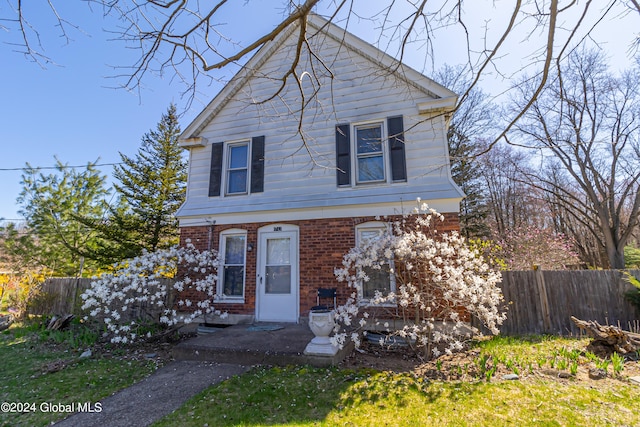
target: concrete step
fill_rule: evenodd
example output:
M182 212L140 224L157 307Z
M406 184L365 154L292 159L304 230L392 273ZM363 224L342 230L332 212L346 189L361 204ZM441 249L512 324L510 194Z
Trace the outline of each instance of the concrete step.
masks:
M198 336L180 343L173 348L173 355L176 360L187 360L206 361L220 363L233 363L243 365L271 365L282 366L291 365L334 366L340 363L346 355L350 353L351 348L345 348L333 356L304 355L304 350L314 335L305 324L277 324L232 325L213 332L199 334Z

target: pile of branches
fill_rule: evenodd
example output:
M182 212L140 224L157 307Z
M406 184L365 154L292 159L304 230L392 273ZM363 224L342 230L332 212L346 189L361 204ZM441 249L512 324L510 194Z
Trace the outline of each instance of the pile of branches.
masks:
M75 316L72 314L68 314L60 316L55 315L47 322L46 329L49 330L60 330L64 329L68 327Z
M623 330L618 327L610 325L603 326L596 321L584 321L571 316L571 320L582 330L586 331L587 335L593 339L593 344L600 345L613 348L613 350L620 354L634 353L640 350L640 334L635 333Z
M8 315L4 316L0 316L0 331L2 331L9 328L9 326L13 323L14 319L15 318L11 315Z

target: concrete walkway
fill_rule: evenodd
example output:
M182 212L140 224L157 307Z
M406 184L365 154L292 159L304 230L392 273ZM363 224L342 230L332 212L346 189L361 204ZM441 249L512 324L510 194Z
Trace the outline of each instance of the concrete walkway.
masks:
M106 398L101 401L102 408L101 412L87 413L76 413L54 425L60 427L128 427L147 426L167 415L179 408L191 397L210 386L247 371L250 367L234 364L226 364L197 361L178 360L170 363L143 380Z
M303 353L305 348L314 336L306 323L295 324L291 323L259 323L255 325L235 325L224 328L210 334L204 334L180 343L174 347L172 352L175 359L180 360L191 360L208 361L220 363L234 363L246 365L301 365L326 366L337 365L352 348L347 348L332 357L307 355Z
M179 408L191 397L208 387L245 372L253 365L288 365L293 364L323 366L337 365L351 349L347 347L332 357L304 355L304 349L314 335L306 324L288 324L259 323L252 325L235 325L219 329L212 333L199 335L176 345L172 351L175 361L159 369L143 380L100 401L102 412L74 414L54 425L60 427L128 427L147 426Z

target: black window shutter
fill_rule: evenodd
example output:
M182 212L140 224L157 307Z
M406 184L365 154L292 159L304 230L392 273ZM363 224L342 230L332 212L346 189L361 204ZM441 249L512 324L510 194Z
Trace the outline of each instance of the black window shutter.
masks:
M251 158L251 193L264 192L264 154L265 136L252 137Z
M407 181L406 167L405 148L403 122L403 116L397 116L387 118L389 141L389 148L391 163L391 174L393 182L403 181Z
M345 186L350 185L350 179L351 175L350 170L351 163L350 152L350 125L348 124L336 125L336 154L337 176L337 186Z
M209 185L209 197L220 196L221 185L222 169L223 147L223 142L213 143L211 149L212 153L211 154L210 178Z

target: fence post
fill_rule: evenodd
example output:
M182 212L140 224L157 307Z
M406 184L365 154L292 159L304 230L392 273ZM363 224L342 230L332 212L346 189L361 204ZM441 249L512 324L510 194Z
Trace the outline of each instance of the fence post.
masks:
M76 304L78 296L79 284L81 279L77 277L74 283L73 297L71 309L70 312L73 314L78 315L81 313L75 313L76 309Z
M551 322L550 311L547 292L546 285L543 272L538 265L533 265L534 272L538 290L540 297L540 304L543 323L543 332L547 333L551 332Z

